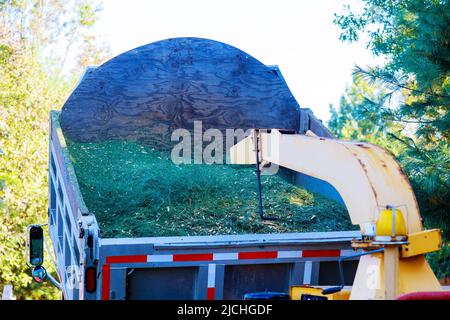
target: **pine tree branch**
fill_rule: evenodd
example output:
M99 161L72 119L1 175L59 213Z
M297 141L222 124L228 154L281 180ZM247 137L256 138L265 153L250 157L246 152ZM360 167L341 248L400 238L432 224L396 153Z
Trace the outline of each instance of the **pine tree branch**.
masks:
M431 92L427 92L409 87L394 80L390 80L380 75L376 74L373 70L369 71L362 68L358 66L355 66L355 68L353 72L353 74L360 74L364 76L381 80L383 82L388 83L402 89L408 90L408 91L423 95L434 96L442 98L450 98L450 96L446 95L442 95L437 93Z
M434 159L428 155L421 149L417 146L413 140L411 138L412 144L409 143L403 139L391 132L388 132L387 135L402 143L406 146L411 149L413 149L424 158L425 158L432 163ZM446 183L440 179L437 179L437 182L442 186L449 190L450 190L450 186ZM418 168L415 169L421 174L425 176L426 174L422 169Z
M380 117L384 120L395 122L407 123L414 124L432 124L436 123L440 121L439 119L433 120L411 120L403 119L399 117L396 117L393 112L389 111L387 111L384 107L368 98L369 97L364 97L365 101L380 108L385 110L384 114L380 115ZM358 106L364 110L362 111L368 114L374 114L374 112L370 110L363 105ZM390 116L387 115L389 114Z

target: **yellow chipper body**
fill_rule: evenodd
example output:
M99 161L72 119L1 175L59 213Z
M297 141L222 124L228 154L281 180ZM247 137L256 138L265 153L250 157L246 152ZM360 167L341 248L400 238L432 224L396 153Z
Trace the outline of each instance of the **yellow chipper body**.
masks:
M277 165L327 181L339 192L346 206L353 224L359 225L362 235L361 239L354 239L352 245L357 252L362 252L355 279L351 290L324 291L320 288L301 286L291 287L291 299L302 299L306 297L336 299L394 299L404 294L415 292L443 291L440 284L427 262L424 254L439 250L442 244L441 233L438 229L424 230L415 195L407 178L392 155L378 146L367 143L346 141L318 137L308 131L306 135L287 133L283 133L279 130L255 130L251 134L230 149L231 162L237 164L255 164L258 159L262 171L268 164Z

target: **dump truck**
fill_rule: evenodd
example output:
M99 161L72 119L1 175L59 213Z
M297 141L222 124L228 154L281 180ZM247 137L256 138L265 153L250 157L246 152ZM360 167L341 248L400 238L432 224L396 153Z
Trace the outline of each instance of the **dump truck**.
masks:
M104 236L97 217L86 203L68 143L94 143L114 140L135 142L163 150L173 150L173 133L177 130L193 135L192 143L195 151L199 128L195 125L201 122L200 135L211 129L225 134L230 130L251 130L257 128L274 128L288 135L306 135L325 140L333 138L331 134L309 109L301 108L290 91L278 67L265 65L245 52L221 42L197 38L177 38L155 42L124 53L97 67L88 69L60 111L51 111L49 137L49 173L48 232L54 251L50 253L58 275L57 280L50 276L44 268L44 233L42 225L29 226L28 262L33 268L33 278L40 283L47 278L60 288L64 299L74 300L177 299L239 299L257 297L292 298L292 289L307 286L352 286L363 247L355 247L354 243L362 239L361 231L299 232L126 237L112 233ZM285 178L295 185L301 186L345 204L339 192L329 183L306 172L298 172L295 165L283 167ZM232 146L248 138L242 136L222 147L227 159ZM272 219L264 215L260 184L256 198L262 219ZM256 174L260 183L260 165L257 159ZM314 154L302 154L297 160L304 158L318 156ZM113 222L114 216L106 218Z

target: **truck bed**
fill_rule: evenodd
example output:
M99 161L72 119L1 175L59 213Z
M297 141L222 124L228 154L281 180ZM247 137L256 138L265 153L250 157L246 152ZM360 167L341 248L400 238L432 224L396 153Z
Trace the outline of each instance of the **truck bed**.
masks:
M337 260L340 256L352 254L350 240L361 235L357 231L257 234L160 237L130 237L108 238L101 235L97 218L85 204L59 122L59 112L51 112L49 184L49 230L55 253L57 268L65 299L241 299L245 293L268 290L286 292L292 284L315 284L330 285L337 284L338 278ZM345 262L346 284L352 283L357 263L357 258ZM87 290L88 272L93 270L95 274L95 290Z
M135 142L121 141L116 140L93 143L67 143L70 154L82 195L90 212L95 215L105 238L160 236L182 236L260 233L273 233L346 230L353 228L344 205L310 192L291 183L292 176L282 170L280 174L262 177L263 195L263 203L266 214L277 217L275 221L265 221L260 219L258 214L256 178L253 166L244 166L224 164L174 164L170 158L170 152L160 151Z

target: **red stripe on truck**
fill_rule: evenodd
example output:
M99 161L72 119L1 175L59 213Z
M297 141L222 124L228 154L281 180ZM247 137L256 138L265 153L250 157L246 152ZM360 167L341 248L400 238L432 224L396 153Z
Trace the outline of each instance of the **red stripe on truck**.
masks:
M205 254L174 254L173 257L173 261L175 262L194 261L213 261L213 254L211 253L207 253Z
M266 252L262 251L258 251L256 252L239 252L238 255L238 259L241 260L260 259L272 259L277 258L278 254L277 251L268 251Z
M110 284L110 265L108 264L104 264L102 268L102 300L109 300Z
M118 263L146 263L147 261L147 255L128 255L126 256L112 256L106 257L106 262L107 264Z
M215 289L214 287L211 287L207 288L207 300L215 300Z
M302 257L312 258L319 257L340 257L340 250L303 250L302 253Z

